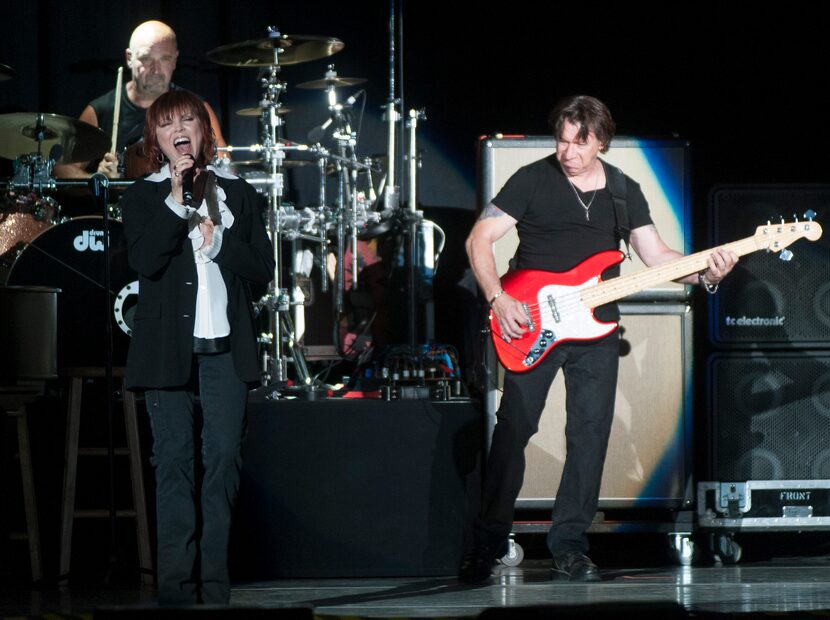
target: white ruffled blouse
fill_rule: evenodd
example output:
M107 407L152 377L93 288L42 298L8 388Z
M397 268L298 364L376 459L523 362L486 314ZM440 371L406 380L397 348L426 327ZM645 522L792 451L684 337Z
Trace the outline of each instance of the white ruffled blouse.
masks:
M198 287L195 313L194 336L200 338L219 338L230 335L230 326L227 316L228 295L227 290L218 265L213 260L218 254L222 246L223 231L233 225L234 218L225 201L226 195L222 187L217 184L217 195L221 224L215 226L211 245L199 250L205 239L197 226L187 234L191 241L198 278ZM188 207L176 202L171 193L165 200L165 204L180 218L188 220L194 210L204 217L208 215L207 201L203 199L198 208ZM169 166L164 166L160 172L149 175L146 179L153 182L161 182L170 178ZM217 177L228 178L237 178L209 165L207 169L213 171Z

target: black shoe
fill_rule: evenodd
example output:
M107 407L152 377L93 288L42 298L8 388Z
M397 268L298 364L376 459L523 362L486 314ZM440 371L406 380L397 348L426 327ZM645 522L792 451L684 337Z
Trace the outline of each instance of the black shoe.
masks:
M571 551L553 556L553 572L555 577L562 578L566 578L571 581L594 582L601 581L598 568L585 554L577 551Z
M485 581L490 577L492 569L497 557L501 545L497 546L487 545L475 545L472 550L465 555L460 566L458 576L459 581L466 583L477 583Z

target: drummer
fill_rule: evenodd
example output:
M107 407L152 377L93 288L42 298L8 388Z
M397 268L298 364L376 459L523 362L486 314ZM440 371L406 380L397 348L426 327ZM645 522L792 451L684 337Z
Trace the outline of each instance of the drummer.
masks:
M131 71L131 79L122 87L117 137L116 152L122 152L127 147L139 141L144 128L146 111L158 97L170 90L179 88L171 82L179 53L175 33L167 24L154 20L141 23L132 33L128 47L125 52L126 62ZM112 130L113 114L116 96L115 89L95 99L84 109L79 119L100 128L109 134ZM54 166L55 176L61 178L88 178L96 169L92 166L94 162L81 162ZM120 178L118 157L114 151L106 154L97 165L97 171L112 179ZM218 146L226 146L217 117L209 104L204 102Z

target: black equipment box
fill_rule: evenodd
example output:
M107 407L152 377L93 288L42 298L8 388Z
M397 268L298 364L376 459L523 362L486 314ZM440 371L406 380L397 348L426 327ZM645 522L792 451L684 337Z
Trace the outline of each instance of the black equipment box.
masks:
M698 494L697 506L699 527L731 530L815 530L830 529L830 480L776 480L758 481L753 480L744 482L699 482L697 486Z

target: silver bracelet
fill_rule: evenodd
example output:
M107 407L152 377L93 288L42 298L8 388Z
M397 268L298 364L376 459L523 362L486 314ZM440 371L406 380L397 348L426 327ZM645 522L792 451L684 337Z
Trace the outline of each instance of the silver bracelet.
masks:
M502 289L492 297L489 301L489 305L492 306L492 305L499 297L505 293L506 292Z
M712 284L706 281L705 275L701 273L698 277L699 282L701 286L705 289L708 294L713 295L718 291L719 283Z

